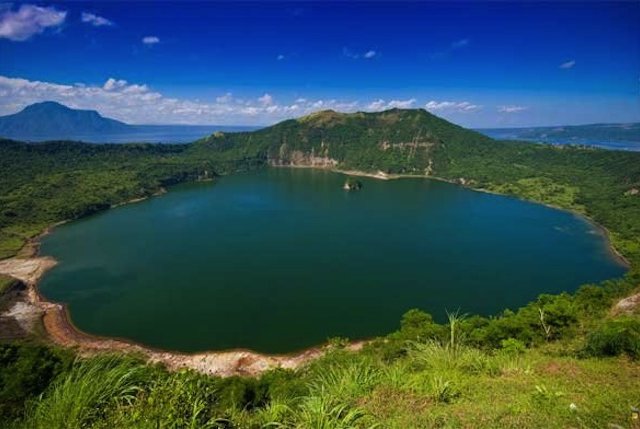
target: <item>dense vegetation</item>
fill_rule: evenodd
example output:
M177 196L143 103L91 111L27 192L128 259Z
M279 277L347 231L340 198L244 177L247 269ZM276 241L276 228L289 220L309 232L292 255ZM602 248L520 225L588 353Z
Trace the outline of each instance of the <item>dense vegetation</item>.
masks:
M38 144L30 144L6 140L0 140L0 203L0 257L11 256L24 246L26 240L37 235L50 225L64 220L82 217L132 199L149 196L167 186L185 181L210 179L216 174L250 167L252 162L226 161L224 157L212 158L198 157L188 145L155 145L141 144L119 145L102 145L73 142L50 142Z
M0 258L16 254L26 241L54 222L80 217L130 199L150 195L168 185L271 164L336 165L340 168L395 174L426 174L479 188L509 194L578 211L589 216L607 228L615 245L633 264L627 277L580 288L575 294L543 295L522 308L491 317L450 315L449 324L436 324L428 314L412 309L403 318L397 332L373 341L358 353L343 350L344 340L332 339L326 356L296 371L273 370L256 379L239 377L219 379L186 372L171 373L130 357L102 356L86 360L32 341L0 345L0 425L27 428L127 427L154 428L221 428L296 427L300 428L519 427L629 427L632 407L640 405L640 320L638 314L614 316L610 309L617 300L637 290L640 279L640 154L496 141L453 125L422 110L394 110L377 114L323 112L253 132L214 135L190 145L92 145L68 142L30 144L0 140Z

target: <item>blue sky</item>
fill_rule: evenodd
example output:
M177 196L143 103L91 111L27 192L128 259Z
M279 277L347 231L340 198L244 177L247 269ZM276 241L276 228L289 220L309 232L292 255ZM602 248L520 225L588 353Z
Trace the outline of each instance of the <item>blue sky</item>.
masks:
M391 107L421 107L465 126L496 127L640 121L640 2L604 3L413 2L409 3L314 3L116 2L102 3L69 2L0 4L0 114L12 113L34 101L53 99L75 107L96 109L106 115L134 123L265 124L324 108L348 111L379 110Z

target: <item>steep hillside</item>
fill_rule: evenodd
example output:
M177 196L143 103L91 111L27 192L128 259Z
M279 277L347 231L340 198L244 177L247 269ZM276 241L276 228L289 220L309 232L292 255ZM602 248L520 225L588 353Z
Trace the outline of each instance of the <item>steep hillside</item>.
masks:
M450 123L421 109L413 110L392 109L384 112L343 114L329 110L315 113L298 119L285 121L271 127L248 133L218 133L195 143L196 147L259 157L271 165L284 165L330 167L339 167L343 169L380 170L389 173L433 174L434 169L447 165L446 153L460 151L463 146L468 149L494 142L490 138Z

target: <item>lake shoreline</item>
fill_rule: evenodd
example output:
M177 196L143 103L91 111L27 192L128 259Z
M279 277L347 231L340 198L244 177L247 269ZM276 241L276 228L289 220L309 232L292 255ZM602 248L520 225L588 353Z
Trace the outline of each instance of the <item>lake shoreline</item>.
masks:
M57 345L78 350L80 355L88 356L100 353L118 351L143 355L151 363L161 363L171 370L178 370L188 368L205 374L222 376L243 375L255 376L269 369L278 367L294 369L325 354L327 345L318 345L288 354L274 355L260 353L246 349L237 349L191 353L157 349L132 341L115 337L104 337L86 333L73 324L66 305L48 300L38 291L38 282L46 271L58 263L54 258L39 256L40 239L52 232L54 228L70 221L66 220L51 225L25 245L25 256L0 260L0 274L8 275L22 281L27 287L27 302L40 314L46 338ZM607 229L584 214L577 211L474 187L469 184L433 176L424 175L373 173L355 170L345 170L302 165L280 166L274 168L309 168L353 176L367 177L380 180L392 180L405 178L430 179L461 186L474 191L512 197L568 212L585 220L602 232L608 248L618 261L628 269L632 264L614 247ZM162 188L156 192L147 196L112 205L113 208L142 201L152 197L164 194L168 191ZM351 341L346 348L350 350L359 350L366 344L367 340Z
M47 270L54 267L57 263L56 259L49 257L34 256L30 258L11 258L0 261L0 273L16 278L26 286L26 295L22 303L28 305L31 316L40 317L47 340L56 345L77 350L81 356L90 356L102 353L119 352L144 356L148 362L163 364L167 369L175 371L183 369L190 369L208 375L227 377L237 375L256 376L268 370L276 368L294 369L325 354L328 349L326 344L315 346L287 354L265 354L246 349L235 349L189 353L154 348L132 341L115 337L105 337L86 333L73 324L66 304L49 301L39 292L37 284ZM345 348L351 351L360 350L368 341L351 341Z

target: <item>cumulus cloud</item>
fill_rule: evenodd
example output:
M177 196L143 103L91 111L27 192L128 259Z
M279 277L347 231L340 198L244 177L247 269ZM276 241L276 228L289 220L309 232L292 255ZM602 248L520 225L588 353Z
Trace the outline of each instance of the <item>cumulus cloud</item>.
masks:
M473 112L481 109L482 106L466 101L441 101L431 100L425 104L425 108L430 111L444 111L455 112L453 111L462 112Z
M269 94L265 93L264 95L258 98L258 100L261 104L265 106L269 106L273 104L273 97Z
M512 105L505 105L501 106L498 106L498 112L501 113L517 113L523 111L527 109L528 108L524 106Z
M576 63L576 61L574 60L570 60L560 64L559 68L564 69L570 69L574 67Z
M48 28L60 27L66 19L67 12L58 10L53 7L42 7L30 4L22 4L19 9L13 11L10 4L4 6L0 4L0 38L5 38L14 41L24 41L35 35L43 32Z
M96 27L108 26L112 26L113 22L108 19L88 12L82 12L81 17L81 21Z
M228 103L233 100L233 96L231 92L227 92L227 93L221 96L216 97L216 103L222 104L227 103Z
M157 44L161 41L160 40L157 36L146 36L142 38L142 43L146 45L152 45Z
M370 59L375 57L377 54L377 52L373 50L370 50L365 53L364 53L363 57L366 59Z
M368 103L330 99L313 99L300 97L289 103L278 103L272 95L267 94L254 98L239 98L230 93L224 93L210 100L200 101L167 97L144 84L130 83L123 79L110 78L100 85L88 85L80 83L70 85L0 76L0 115L15 113L29 104L46 100L57 101L73 108L94 109L106 116L132 123L142 124L151 123L218 124L239 124L254 125L272 123L285 119L305 115L318 110L331 109L344 112L351 112L363 109ZM408 102L416 100L393 100L376 110L396 106L407 106Z
M393 100L387 101L380 99L374 101L370 103L366 106L367 110L374 111L380 111L395 108L405 109L412 108L416 102L415 98L404 100Z

